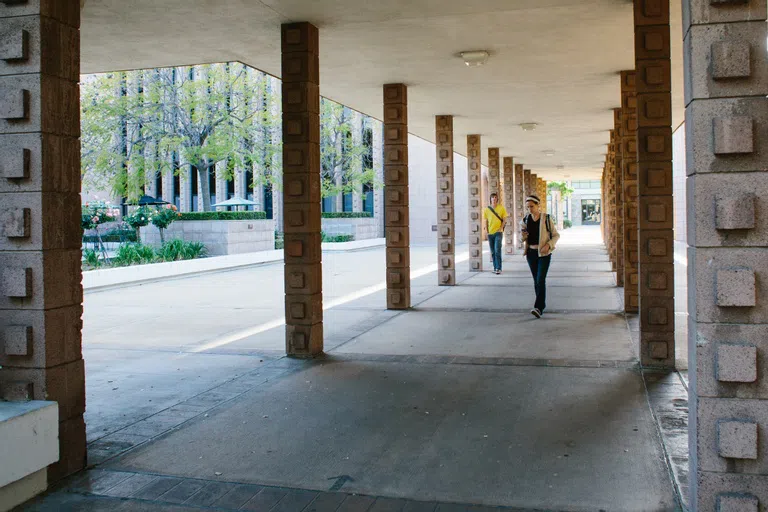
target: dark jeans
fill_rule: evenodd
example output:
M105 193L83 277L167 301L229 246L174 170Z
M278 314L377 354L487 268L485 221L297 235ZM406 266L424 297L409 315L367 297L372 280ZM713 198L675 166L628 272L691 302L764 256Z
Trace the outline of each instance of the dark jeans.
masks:
M547 256L542 257L538 255L538 249L528 249L526 256L534 281L536 299L534 307L543 312L546 306L546 278L549 268L551 260L551 254Z
M488 240L491 252L494 270L502 270L502 260L501 251L503 236L503 232L499 231L499 232L492 234L488 234Z

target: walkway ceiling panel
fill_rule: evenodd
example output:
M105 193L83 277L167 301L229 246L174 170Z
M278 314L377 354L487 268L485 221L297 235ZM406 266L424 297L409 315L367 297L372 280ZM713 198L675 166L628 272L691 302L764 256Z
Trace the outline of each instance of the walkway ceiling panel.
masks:
M483 134L483 147L500 146L502 156L513 156L546 179L599 177L613 120L612 109L620 106L619 71L634 67L632 1L619 0L399 0L215 0L87 0L82 16L83 73L237 60L280 77L279 25L291 21L311 21L321 29L321 94L377 118L381 118L381 84L404 81L409 87L409 128L413 134L434 142L434 115L454 114L455 150L465 154L467 133ZM683 121L681 14L679 0L672 0L673 79L674 127ZM468 69L458 56L459 51L483 49L491 54L485 66ZM539 123L535 132L523 132L518 124L525 122ZM554 156L545 156L544 150L555 150Z

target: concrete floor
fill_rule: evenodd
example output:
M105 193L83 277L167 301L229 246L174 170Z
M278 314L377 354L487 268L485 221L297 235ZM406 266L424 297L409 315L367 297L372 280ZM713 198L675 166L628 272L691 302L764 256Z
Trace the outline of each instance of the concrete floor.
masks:
M414 309L406 312L385 311L380 273L368 269L383 267L382 249L324 256L324 272L332 308L325 310L326 357L311 362L283 358L282 266L268 265L86 295L84 350L87 368L89 460L100 469L30 505L29 510L95 510L115 506L102 496L120 497L119 510L181 510L170 503L196 504L201 490L223 485L262 504L253 510L326 510L316 506L278 506L283 500L259 502L264 490L286 496L351 493L330 510L374 510L380 502L387 511L481 510L478 505L512 507L516 510L679 510L678 499L642 375L636 368L630 332L604 251L593 242L598 228L566 229L550 270L548 312L538 321L527 312L533 301L532 282L521 256L506 257L503 275L465 273L466 263L459 263L458 287L436 287L434 248L412 248L412 268L423 270L413 283ZM349 475L340 488L333 487L338 475ZM401 497L399 508L382 500ZM354 494L373 495L368 503Z

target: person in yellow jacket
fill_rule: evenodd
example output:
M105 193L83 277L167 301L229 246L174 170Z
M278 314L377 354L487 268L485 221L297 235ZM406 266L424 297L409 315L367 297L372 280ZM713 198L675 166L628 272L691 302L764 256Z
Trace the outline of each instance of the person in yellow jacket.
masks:
M489 244L491 252L493 264L495 274L501 274L502 266L502 259L501 250L503 239L503 234L507 219L508 214L503 205L499 204L499 197L497 193L492 193L490 197L490 204L483 212L483 217L486 223Z

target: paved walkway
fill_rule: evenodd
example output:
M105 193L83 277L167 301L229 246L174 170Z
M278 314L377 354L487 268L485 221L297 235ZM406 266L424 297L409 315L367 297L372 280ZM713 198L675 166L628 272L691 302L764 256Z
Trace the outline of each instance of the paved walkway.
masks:
M508 510L619 511L680 509L673 473L684 492L685 388L677 375L644 374L637 368L628 327L605 253L594 241L596 228L566 230L552 262L547 313L538 321L528 313L533 299L531 279L521 255L506 258L503 275L458 272L456 288L437 287L434 271L413 280L414 309L402 313L384 310L384 292L378 289L384 253L377 249L323 260L330 307L326 312L326 356L309 362L281 357L283 330L275 313L282 307L282 268L277 265L86 295L85 354L87 364L89 460L96 467L27 507L31 510L189 510L201 508L285 511L456 511L500 506ZM434 248L413 248L414 269L434 263Z

